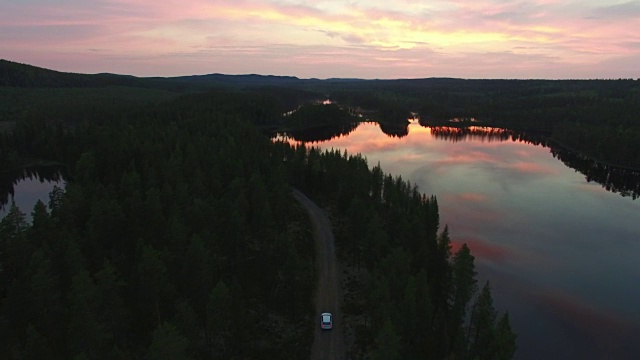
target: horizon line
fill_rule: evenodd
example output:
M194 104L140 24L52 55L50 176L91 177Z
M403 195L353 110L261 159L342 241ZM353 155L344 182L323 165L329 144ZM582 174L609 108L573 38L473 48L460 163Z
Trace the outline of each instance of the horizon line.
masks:
M370 78L348 77L329 77L325 78L313 77L299 77L295 75L262 74L258 73L222 73L218 72L194 74L141 76L133 74L107 72L109 71L90 73L60 70L52 68L0 58L1 61L57 72L63 74L88 75L105 75L128 76L143 79L162 78L166 79L186 77L194 77L218 75L225 76L251 76L272 77L291 78L303 81L328 81L333 80L356 81L401 81L437 79L466 80L513 81L640 81L640 78L636 78L630 77L626 78L622 77L614 78L520 78L515 77L511 78L464 77L442 76L417 77L413 78L408 77L386 78Z

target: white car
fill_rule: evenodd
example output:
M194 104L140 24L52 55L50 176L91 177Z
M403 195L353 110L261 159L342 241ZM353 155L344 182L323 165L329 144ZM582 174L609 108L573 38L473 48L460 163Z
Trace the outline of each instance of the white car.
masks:
M324 330L331 330L333 326L332 318L332 314L330 313L322 313L321 316L321 329Z

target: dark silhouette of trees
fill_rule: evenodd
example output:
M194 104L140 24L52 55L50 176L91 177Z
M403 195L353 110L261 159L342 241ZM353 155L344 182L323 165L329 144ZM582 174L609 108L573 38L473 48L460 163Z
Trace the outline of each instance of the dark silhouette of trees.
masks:
M507 315L496 322L487 287L470 313L467 306L475 291L473 257L465 246L453 256L447 227L440 231L437 200L401 178L383 173L379 166L371 168L361 156L271 141L258 130L286 124L284 99L255 88L249 91L217 90L179 95L160 80L131 81L145 89L114 88L112 82L101 88L85 78L26 69L26 73L53 83L69 81L66 88L10 89L24 92L35 101L32 109L20 114L12 130L2 134L0 161L19 167L34 159L62 165L68 171L66 188L54 188L47 207L41 202L35 205L31 224L14 204L0 226L0 345L7 359L132 358L212 359L241 358L267 359L308 357L315 320L312 303L315 276L309 220L290 195L292 184L310 195L330 212L340 258L347 264L355 291L345 305L359 322L354 322L358 351L379 358L460 358L498 354L508 359L516 348ZM374 99L383 99L389 119L406 119L405 111L420 104L418 92L405 102L402 93L392 86L392 90L374 89ZM309 108L311 113L295 121L339 118L350 122L352 114L334 106ZM83 95L63 106L46 107L80 91ZM332 82L337 87L361 86ZM437 96L456 98L444 91ZM472 334L466 342L462 334Z
M509 321L508 313L506 313L497 321L497 313L493 305L489 282L487 280L473 306L467 339L468 347L468 357L471 359L511 359L515 352L515 342L516 336L512 331Z
M469 329L480 331L476 346L485 346L481 331L495 327L495 315L489 323L470 323L470 303L477 290L474 258L466 244L452 255L448 226L439 232L439 216L436 197L421 194L416 187L398 177L386 176L377 165L370 169L363 157L332 150L321 152L316 149L275 143L276 157L283 158L293 183L325 206L332 216L339 257L348 265L348 291L353 293L345 299L345 313L358 320L346 326L354 328L358 354L367 354L373 358L442 358L452 356L463 359L474 359L467 341ZM515 349L515 337L508 326L508 316L502 325L504 342L494 341L492 346L511 358ZM491 296L488 287L483 294Z
M0 225L0 337L7 358L158 358L163 353L173 358L220 358L239 357L267 358L302 357L310 350L312 329L298 324L312 324L313 256L309 233L293 230L308 228L305 214L294 205L282 159L271 156L273 144L242 117L259 113L232 112L241 108L247 96L206 94L155 107L140 105L128 109L126 118L115 116L111 122L68 122L61 133L56 132L57 125L43 122L31 126L28 121L18 124L12 134L3 134L7 147L23 158L49 159L69 168L66 188L55 187L47 206L40 202L33 208L32 222L14 205Z

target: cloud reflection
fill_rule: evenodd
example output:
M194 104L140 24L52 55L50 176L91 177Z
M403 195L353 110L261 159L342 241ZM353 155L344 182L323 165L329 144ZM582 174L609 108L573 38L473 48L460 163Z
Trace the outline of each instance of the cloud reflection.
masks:
M466 243L474 257L476 257L477 261L503 262L507 259L513 260L515 254L508 249L497 245L488 243L484 241L474 238L460 238L458 239L452 240L452 251L454 253L460 249L462 245Z
M523 174L540 175L554 175L558 174L558 170L546 167L538 163L532 162L526 162L523 161L510 164L506 167Z
M487 200L486 195L479 193L474 193L464 192L466 193L455 194L458 199L458 200L466 202L473 202L478 203L483 202Z
M585 344L589 344L590 353L582 355L588 358L607 358L630 359L640 355L640 344L636 341L637 335L640 331L640 326L619 316L612 312L590 306L564 292L549 290L531 295L533 295L542 311L553 319L558 322L572 334L572 338L569 339L576 348L576 353L581 353L581 347Z

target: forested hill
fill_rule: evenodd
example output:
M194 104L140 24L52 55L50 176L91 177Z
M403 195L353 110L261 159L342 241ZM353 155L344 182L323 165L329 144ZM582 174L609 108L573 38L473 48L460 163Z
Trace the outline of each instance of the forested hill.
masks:
M132 76L109 74L98 74L92 75L60 72L29 65L17 63L0 59L0 86L17 87L45 88L52 87L92 87L113 85L128 86L141 86L140 80Z
M258 74L238 75L214 74L210 74L206 75L200 75L182 76L167 78L163 78L172 81L181 81L195 83L215 83L242 86L277 86L298 85L303 82L299 78L290 76L256 75Z
M473 256L465 245L453 254L447 229L440 229L437 201L400 178L385 174L378 166L371 169L362 157L273 142L255 127L281 118L281 112L264 93L227 91L179 94L131 87L71 89L17 88L14 93L31 98L54 96L50 102L16 103L12 114L30 113L17 119L14 126L0 135L0 161L3 168L41 159L66 165L69 175L65 189L55 188L48 201L38 202L33 209L20 209L11 204L9 213L0 223L0 349L6 359L308 359L314 327L318 326L312 303L315 278L309 218L291 197L292 185L303 190L331 213L336 229L337 249L344 263L360 268L361 277L353 278L345 310L355 322L337 325L352 329L351 352L381 359L421 358L510 359L516 348L508 314L495 310L488 283L481 288L477 283ZM73 97L63 96L67 90L93 102L78 113ZM68 111L51 122L51 109L41 104L66 104ZM123 94L128 98L136 95L145 101L122 102ZM27 211L34 215L31 224L25 220Z
M85 74L61 72L0 59L0 86L23 87L89 87L112 86L148 87L162 89L179 89L183 91L195 91L216 88L234 87L277 86L299 85L305 82L295 77L285 76L269 76L252 74L246 75L232 75L216 74L170 77L139 77L104 73L98 74Z

